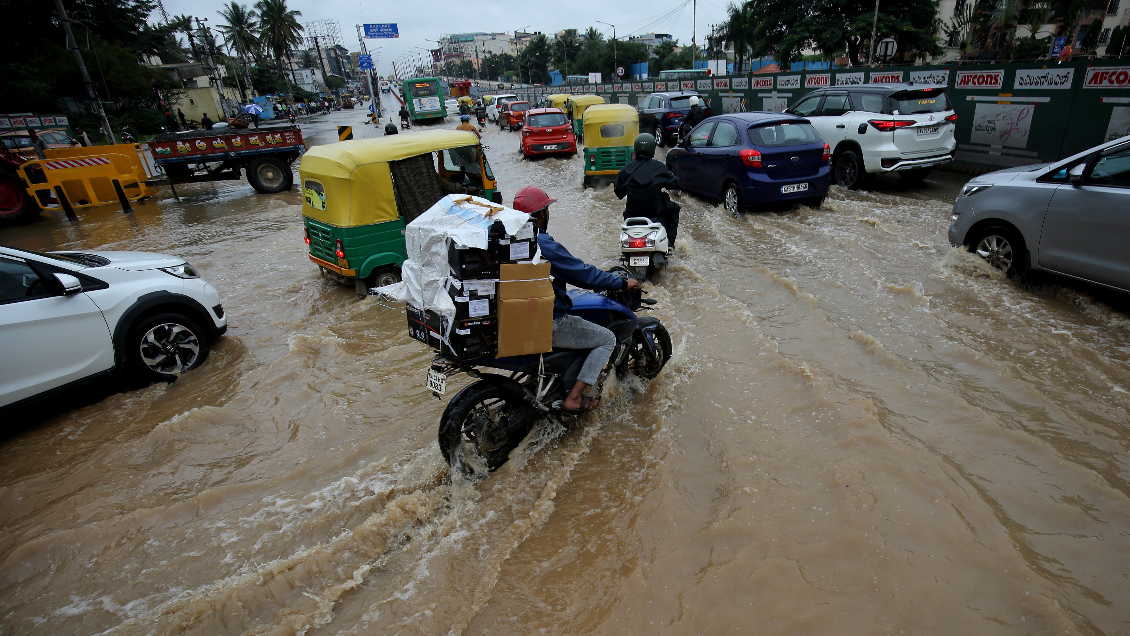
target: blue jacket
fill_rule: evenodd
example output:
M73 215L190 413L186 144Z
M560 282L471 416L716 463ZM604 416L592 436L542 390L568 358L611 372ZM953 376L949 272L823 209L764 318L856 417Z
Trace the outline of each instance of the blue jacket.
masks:
M619 276L606 272L586 263L570 254L566 248L557 242L548 233L540 232L537 236L537 241L544 259L550 263L553 289L555 294L554 311L555 318L569 311L572 307L572 301L566 290L566 284L595 291L624 289L626 282Z

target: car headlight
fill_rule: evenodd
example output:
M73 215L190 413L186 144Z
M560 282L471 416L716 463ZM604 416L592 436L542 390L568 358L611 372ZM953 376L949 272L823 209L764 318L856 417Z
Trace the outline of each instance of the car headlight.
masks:
M194 279L199 278L199 274L188 263L184 263L173 267L163 268L158 268L164 272L182 279Z
M967 197L971 197L992 187L992 184L966 184L962 190L961 196Z

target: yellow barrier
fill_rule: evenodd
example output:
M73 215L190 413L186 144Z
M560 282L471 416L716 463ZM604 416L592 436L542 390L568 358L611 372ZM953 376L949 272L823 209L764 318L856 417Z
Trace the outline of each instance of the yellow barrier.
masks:
M45 150L45 155L48 160L55 159L67 159L94 156L101 156L113 154L122 156L129 162L130 172L142 181L157 177L146 161L140 144L117 144L92 147L74 147L51 149ZM114 164L119 167L121 159L116 159Z
M34 194L42 207L51 208L84 207L123 202L115 186L116 181L126 200L133 201L154 194L154 190L144 183L146 177L144 169L136 158L131 161L131 156L114 153L102 153L95 155L85 155L29 161L18 168L20 176ZM59 200L59 193L65 194L66 202Z

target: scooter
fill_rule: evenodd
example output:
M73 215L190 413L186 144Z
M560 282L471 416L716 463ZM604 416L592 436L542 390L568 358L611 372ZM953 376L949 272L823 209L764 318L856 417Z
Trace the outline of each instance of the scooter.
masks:
M662 224L645 217L631 217L622 222L620 240L622 253L620 259L637 279L643 280L655 273L666 268L668 264L669 243L666 229Z
M409 129L411 128L409 120L407 117L401 119L401 129Z
M476 109L475 113L480 129L481 130L485 130L485 126L487 119L485 109Z
M494 471L506 462L510 453L525 438L538 420L563 414L562 402L574 384L589 350L559 349L550 353L502 358L483 358L465 363L442 355L434 356L426 384L437 397L445 393L447 377L464 372L477 380L461 390L448 403L440 420L438 442L445 462L474 474L476 464L484 464L487 470ZM595 293L574 289L569 292L574 305L569 312L606 327L616 335L617 343L609 362L590 391L598 396L609 373L614 369L620 379L631 374L646 380L654 379L670 359L672 351L671 337L658 318L649 316L639 317L635 313L656 303L655 299L642 299L642 290ZM628 278L631 272L615 266L609 272ZM480 368L494 369L501 373L481 372Z

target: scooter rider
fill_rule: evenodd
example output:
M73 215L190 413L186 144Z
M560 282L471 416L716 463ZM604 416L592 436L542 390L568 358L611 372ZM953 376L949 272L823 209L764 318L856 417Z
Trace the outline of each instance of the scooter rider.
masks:
M457 130L463 130L472 132L481 139L481 136L478 129L474 125L470 123L470 116L465 114L460 117L461 122L459 126L457 126Z
M385 136L398 134L398 127L391 121L385 124L384 132Z
M685 137L691 130L705 119L706 115L705 111L700 104L700 98L692 95L689 99L690 108L688 114L683 118L683 122L680 128L680 138Z
M515 196L513 208L531 214L531 219L539 230L537 241L543 258L549 262L555 296L554 306L553 347L573 349L590 349L576 382L561 405L564 410L576 412L591 411L599 405L600 396L582 395L588 388L597 382L616 345L615 335L607 328L566 313L572 308L572 301L566 292L566 284L596 291L605 290L633 290L640 286L636 279L625 279L592 266L573 256L547 232L549 217L549 205L555 202L543 190L535 186L527 186L520 189Z
M674 244L678 230L680 206L672 201L663 188L679 188L678 177L671 173L663 163L653 159L656 145L655 139L650 133L642 133L634 140L634 153L636 158L625 166L619 173L614 184L614 194L621 199L627 197L624 218L645 217L662 224L667 232L670 246Z
M402 124L407 124L410 117L410 113L406 106L407 105L402 105L401 109L399 110L399 114Z

